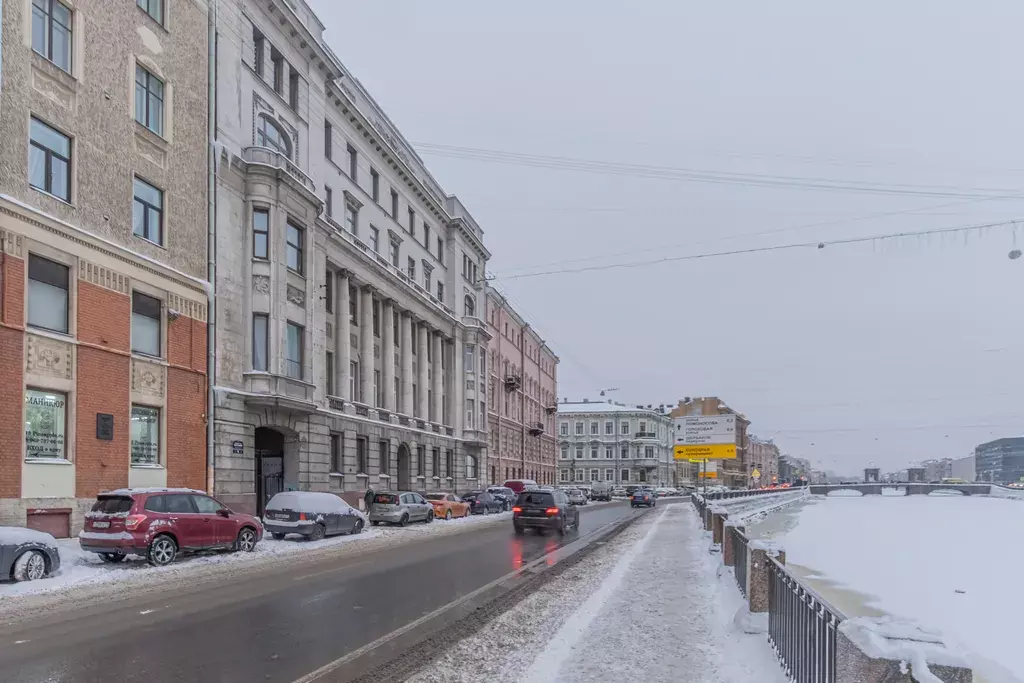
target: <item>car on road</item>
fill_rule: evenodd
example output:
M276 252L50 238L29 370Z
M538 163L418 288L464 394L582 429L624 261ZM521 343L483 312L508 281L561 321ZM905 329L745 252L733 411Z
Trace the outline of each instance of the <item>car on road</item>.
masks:
M611 495L614 497L626 497L627 493L626 488L622 486L616 486L611 489Z
M435 515L433 505L418 493L405 491L383 492L375 494L370 508L369 517L371 524L376 526L381 523L394 524L405 526L411 522L422 521L426 523L432 522Z
M538 486L537 482L531 479L512 479L504 482L502 486L511 490L517 494L517 495L527 488L537 488Z
M499 513L504 510L504 503L486 491L478 490L461 495L462 500L470 505L470 512L473 514L482 514Z
M638 489L630 497L631 506L634 507L644 506L651 507L655 507L657 500L655 493L649 489Z
M263 519L264 529L279 541L289 534L298 534L315 541L321 540L330 535L361 533L366 524L365 516L335 494L324 492L298 491L289 491L275 494L267 504Z
M516 492L506 487L492 486L487 489L490 494L502 501L505 511L510 511L518 496Z
M60 567L60 557L55 537L47 533L27 528L0 526L0 581L7 580L24 581L37 580L56 573Z
M259 519L251 515L235 512L204 492L186 488L128 488L101 493L89 512L85 515L84 526L78 537L82 550L99 554L104 561L114 563L122 561L129 555L145 557L152 566L170 565L181 553L206 550L228 550L252 552L263 536L264 529Z
M547 530L553 530L563 535L570 529L579 530L579 509L571 504L565 492L558 490L551 491L525 491L520 494L513 509L513 527L516 534L521 535L529 528L533 528L542 533Z
M659 497L663 497L671 495L672 491L666 487L657 487L655 490L655 494Z
M454 518L468 517L470 513L470 505L459 497L452 493L439 492L425 494L425 499L433 506L435 518L450 520Z
M583 491L576 489L571 489L566 493L569 503L572 505L586 505L588 501Z
M595 501L611 501L613 494L613 487L611 483L607 482L595 482L592 486L591 499Z

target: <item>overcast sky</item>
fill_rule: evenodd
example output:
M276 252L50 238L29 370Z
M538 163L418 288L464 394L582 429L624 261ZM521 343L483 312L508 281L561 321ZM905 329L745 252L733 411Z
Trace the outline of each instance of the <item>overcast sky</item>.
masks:
M616 400L657 404L697 395L716 395L751 419L754 434L775 438L783 450L845 473L873 464L889 471L928 457L963 457L980 442L1021 433L1024 323L1019 307L1024 261L1006 258L1015 244L1024 249L1024 226L968 234L748 254L501 280L522 272L644 261L664 257L960 226L1024 218L1024 201L986 198L1024 192L1021 144L1024 3L1013 0L823 3L819 1L567 0L549 1L397 0L364 3L312 0L333 48L412 142L611 163L599 172L566 169L566 162L487 161L420 151L444 190L458 195L484 228L497 282L560 357L558 396L578 400L614 386ZM663 168L735 174L744 182L695 183ZM640 174L624 164L660 167Z

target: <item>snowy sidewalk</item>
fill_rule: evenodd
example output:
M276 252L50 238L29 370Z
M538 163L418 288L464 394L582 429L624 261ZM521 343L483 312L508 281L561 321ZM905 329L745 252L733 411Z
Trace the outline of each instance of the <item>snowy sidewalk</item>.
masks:
M420 683L476 681L489 672L516 671L522 683L618 682L639 676L641 680L704 683L784 683L786 679L764 635L743 634L731 622L742 601L730 574L717 575L717 556L708 555L705 537L688 504L673 504L649 514L632 528L561 575L489 625L481 633L459 643L436 662L410 680Z

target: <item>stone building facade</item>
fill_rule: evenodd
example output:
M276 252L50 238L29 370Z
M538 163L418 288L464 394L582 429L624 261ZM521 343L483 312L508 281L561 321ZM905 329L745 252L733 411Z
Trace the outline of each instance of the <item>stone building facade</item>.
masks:
M558 466L558 484L585 483L605 481L623 485L644 483L656 486L669 486L675 484L675 468L673 459L674 425L671 417L653 407L632 406L611 402L585 402L579 403L560 402L557 407L559 453Z
M482 278L489 258L482 231L458 198L445 194L383 111L324 43L322 24L302 0L225 0L218 7L217 207L215 489L220 498L241 509L258 511L274 492L284 489L334 491L357 505L366 489L466 490L483 484L487 437L483 391L489 338Z
M748 434L750 422L745 416L727 406L725 402L715 397L688 397L679 401L677 407L670 412L672 418L691 416L718 415L735 415L736 441L737 458L720 460L716 464L715 483L734 488L745 488L749 486L753 463L750 459L749 452L750 440ZM700 484L699 465L692 465L685 470L690 473L694 482Z
M97 492L127 486L206 486L207 306L207 76L208 40L206 5L200 2L138 3L119 0L16 0L3 3L0 42L0 132L5 142L0 151L0 524L25 525L63 535L76 533Z
M490 449L488 461L488 477L491 484L499 484L510 479L527 478L542 484L555 484L557 474L557 439L554 428L557 397L557 374L558 358L539 335L515 310L506 297L489 285L486 290L490 369L487 388Z

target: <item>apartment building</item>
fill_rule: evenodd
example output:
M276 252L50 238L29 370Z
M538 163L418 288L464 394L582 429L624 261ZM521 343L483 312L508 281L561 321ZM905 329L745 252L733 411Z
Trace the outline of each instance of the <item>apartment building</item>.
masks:
M779 464L780 452L778 447L772 439L764 439L751 434L749 438L749 445L748 458L751 467L750 476L750 485L755 486L764 486L779 482ZM753 476L755 472L760 476L756 480Z
M657 486L675 485L675 468L673 459L674 437L674 423L669 415L650 406L632 406L611 402L592 402L585 400L579 403L561 402L557 407L559 453L558 468L558 483L611 482L616 484L645 483Z
M489 399L489 427L488 474L490 483L499 484L509 479L528 478L543 484L555 484L557 440L554 429L557 394L557 368L559 360L540 335L516 311L506 297L493 287L487 286L486 291L490 365L487 392Z
M737 457L733 459L725 459L717 462L717 470L715 474L719 484L736 488L745 488L751 484L750 474L752 473L754 462L750 459L748 430L750 422L745 416L727 406L725 402L715 397L688 397L679 401L677 407L671 411L671 418L690 416L719 415L736 415L736 445ZM694 468L693 473L695 480L700 476Z
M489 340L482 278L489 256L480 227L457 197L445 193L387 115L324 42L322 24L302 0L223 0L218 14L217 207L215 487L222 499L244 510L259 511L272 494L283 489L335 491L356 505L367 489L464 490L484 484L487 435L485 383Z
M206 486L207 309L207 102L208 17L204 3L149 0L23 0L3 2L0 44L0 132L4 140L0 160L0 524L25 525L65 536L77 531L97 492L127 486Z

